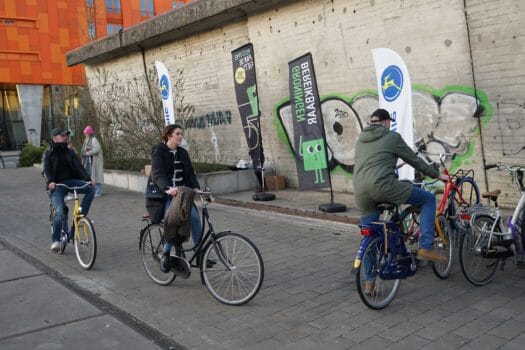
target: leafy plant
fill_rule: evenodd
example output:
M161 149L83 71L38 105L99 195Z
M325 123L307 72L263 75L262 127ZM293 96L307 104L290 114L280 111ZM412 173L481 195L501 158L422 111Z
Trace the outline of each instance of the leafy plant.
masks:
M132 171L136 171L138 172L145 168L144 166L151 163L151 159L134 159L114 158L104 159L104 167L107 169L119 170Z
M121 170L130 171L134 171L138 172L144 169L145 165L150 164L152 160L148 159L113 159L105 159L104 163L106 169ZM206 173L222 171L228 171L232 169L231 167L227 165L214 163L212 164L208 163L204 163L194 162L193 165L196 173Z
M156 81L156 73L153 68L144 69L144 74L124 78L103 68L97 68L90 81L90 90L94 103L99 124L104 131L102 141L105 154L108 158L139 159L149 158L152 146L159 142L164 125L164 117L160 89ZM192 105L185 103L183 95L184 77L182 70L177 70L174 74L174 106L176 113L176 122L180 123L193 115L194 109Z
M45 144L39 147L34 146L30 144L26 144L22 149L20 153L18 162L17 167L32 167L34 163L41 163L43 154L47 147Z

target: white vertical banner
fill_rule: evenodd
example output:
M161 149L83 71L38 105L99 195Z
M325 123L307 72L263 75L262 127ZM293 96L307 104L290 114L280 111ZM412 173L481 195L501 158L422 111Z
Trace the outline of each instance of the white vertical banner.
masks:
M172 89L171 82L168 71L164 64L159 61L155 61L155 65L157 70L158 78L160 89L163 106L163 116L164 114L165 125L174 124L175 120Z
M391 130L398 132L403 138L409 147L413 148L414 143L413 138L412 90L410 77L406 66L403 60L397 53L390 49L384 48L378 48L372 50L376 73L379 101L379 107L388 111L394 120L391 124ZM399 179L414 179L414 170L410 165L405 165L399 169Z

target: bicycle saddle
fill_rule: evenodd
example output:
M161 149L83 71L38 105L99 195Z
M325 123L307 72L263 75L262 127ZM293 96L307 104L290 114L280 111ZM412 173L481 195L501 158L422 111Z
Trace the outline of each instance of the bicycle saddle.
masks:
M496 190L483 193L482 196L482 198L488 198L493 201L495 201L497 200L499 195L501 194L501 190L497 189Z
M391 211L396 209L398 207L394 204L386 203L379 203L376 208L380 211L382 212L387 211Z

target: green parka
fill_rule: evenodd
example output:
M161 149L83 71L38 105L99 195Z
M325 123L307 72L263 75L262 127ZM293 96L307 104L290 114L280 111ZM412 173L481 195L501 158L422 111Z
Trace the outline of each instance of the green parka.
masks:
M434 178L439 177L439 171L429 165L407 146L400 134L389 130L382 125L372 124L364 129L359 136L355 147L353 183L356 203L361 212L362 217L373 214L379 203L392 203L398 205L405 203L410 195L412 186L409 182L399 181L395 172L398 158L402 160L427 176Z

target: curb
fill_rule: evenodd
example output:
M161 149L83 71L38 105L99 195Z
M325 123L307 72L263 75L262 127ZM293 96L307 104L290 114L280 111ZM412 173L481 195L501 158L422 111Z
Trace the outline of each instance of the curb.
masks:
M284 207L266 204L245 202L236 200L216 197L215 201L220 204L237 207L259 210L270 211L293 216L304 217L350 224L359 224L359 219L322 212Z

